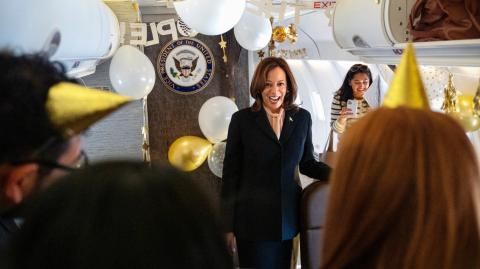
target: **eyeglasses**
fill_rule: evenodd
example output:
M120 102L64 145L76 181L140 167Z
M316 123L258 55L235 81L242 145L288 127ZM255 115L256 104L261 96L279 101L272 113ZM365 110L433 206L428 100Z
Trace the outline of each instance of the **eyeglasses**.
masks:
M44 160L40 159L30 159L18 161L14 161L10 164L16 165L20 165L30 163L35 163L48 168L55 169L61 169L66 171L71 172L81 169L87 166L88 166L89 160L88 162L88 157L85 152L81 150L79 155L75 161L70 165L61 164L55 161Z
M365 72L369 71L369 70L368 66L361 64L356 64L354 65L350 68L348 72L354 73L360 71Z

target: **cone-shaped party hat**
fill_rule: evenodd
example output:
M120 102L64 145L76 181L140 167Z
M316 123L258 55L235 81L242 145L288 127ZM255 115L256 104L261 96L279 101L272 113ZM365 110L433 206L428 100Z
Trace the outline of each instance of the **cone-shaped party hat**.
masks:
M400 63L397 68L388 91L383 102L383 106L393 108L400 106L404 106L421 109L430 109L428 100L424 88L418 68L416 60L413 46L409 43L403 53Z
M71 83L62 82L51 87L49 91L46 106L49 116L53 124L67 137L80 133L100 119L121 107L131 101L131 99L117 94L105 91L92 89Z

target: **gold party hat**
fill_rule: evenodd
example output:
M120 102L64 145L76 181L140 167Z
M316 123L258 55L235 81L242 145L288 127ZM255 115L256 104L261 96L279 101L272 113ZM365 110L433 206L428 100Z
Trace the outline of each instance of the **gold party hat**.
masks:
M131 101L130 98L105 91L92 89L71 83L62 82L51 87L49 91L46 106L50 119L54 125L68 137L83 131L100 119L121 107Z
M383 106L393 108L400 106L405 106L413 108L426 109L430 109L429 104L418 69L414 49L411 43L409 43L403 53L400 63L397 68L389 89L383 102Z

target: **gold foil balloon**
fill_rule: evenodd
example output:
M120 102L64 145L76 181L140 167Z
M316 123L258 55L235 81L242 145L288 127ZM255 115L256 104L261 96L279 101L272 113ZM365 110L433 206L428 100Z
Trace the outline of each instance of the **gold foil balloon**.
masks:
M474 107L474 112L477 117L480 117L480 78L479 80L479 84L478 84L476 93L473 99Z
M466 131L470 132L478 130L480 127L480 118L475 115L474 111L473 96L469 95L458 95L457 98L456 110L447 114L451 116L457 120L463 127Z
M273 30L272 35L272 39L275 41L280 43L285 41L287 37L287 33L285 27L281 26L276 26Z
M174 141L171 145L168 152L168 158L170 163L174 166L184 171L192 171L199 167L206 159L210 152L212 148L212 144L207 140L199 137L193 136L183 136Z

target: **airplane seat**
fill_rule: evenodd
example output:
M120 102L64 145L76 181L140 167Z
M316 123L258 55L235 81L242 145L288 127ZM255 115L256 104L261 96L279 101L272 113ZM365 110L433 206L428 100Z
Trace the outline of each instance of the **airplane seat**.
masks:
M321 255L323 242L323 230L326 212L327 208L326 209L328 190L328 182L315 181L305 188L302 195L300 213L301 220L300 225L301 269L316 269L320 268Z

